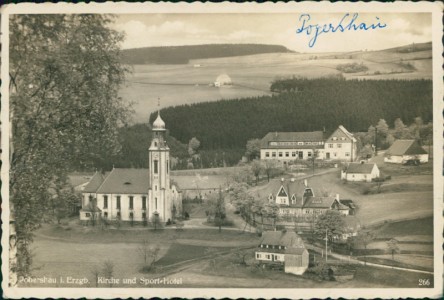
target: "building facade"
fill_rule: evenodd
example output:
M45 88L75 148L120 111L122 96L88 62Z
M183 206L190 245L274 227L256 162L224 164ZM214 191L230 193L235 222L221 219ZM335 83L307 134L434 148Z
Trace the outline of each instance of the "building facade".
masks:
M135 221L157 222L164 223L172 220L182 211L182 194L176 186L170 182L170 165L169 148L165 140L165 124L159 114L153 125L152 129L153 137L148 152L149 169L135 169L113 168L112 172L104 173L96 172L82 191L82 208L80 212L80 219L86 221L98 218L110 220Z
M276 193L270 193L268 197L268 202L274 202L279 208L279 216L284 217L286 216L291 217L301 217L301 219L308 218L322 214L329 210L335 210L344 215L349 215L350 208L340 202L339 193L335 197L327 196L316 196L313 189L308 186L306 180L303 184L292 179L286 181L282 180L279 188Z
M348 181L362 181L371 182L372 180L380 177L380 171L375 163L369 163L362 162L358 163L349 163L341 172L341 179Z
M341 125L327 138L324 137L324 132L320 131L306 132L269 132L261 141L260 157L262 160L273 159L287 163L287 162L302 159L310 159L314 157L318 159L334 160L353 161L357 158L357 139Z
M265 231L262 235L262 239L255 252L255 260L262 264L271 264L283 266L286 273L290 273L298 275L302 275L308 267L309 263L309 254L301 238L293 231Z

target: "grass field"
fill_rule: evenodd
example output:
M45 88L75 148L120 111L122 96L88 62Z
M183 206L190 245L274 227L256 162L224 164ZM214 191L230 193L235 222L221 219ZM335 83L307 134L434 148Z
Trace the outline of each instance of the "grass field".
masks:
M421 78L431 79L431 50L412 53L397 53L390 51L380 51L358 52L348 54L334 53L316 54L316 60L312 54L286 53L274 53L234 57L195 60L183 65L133 65L133 74L127 75L127 84L120 90L120 95L125 101L134 103L135 116L134 122L147 122L150 114L157 109L157 98L161 97L161 107L237 98L253 97L271 94L269 88L272 81L280 77L298 76L312 78L327 76L342 73L335 69L338 64L355 63L363 63L370 69L365 72L343 74L347 78L389 79L396 78L408 79ZM233 85L218 88L210 86L218 76L226 73L231 78ZM409 70L404 67L405 62L414 66L416 70ZM193 66L199 64L198 68Z

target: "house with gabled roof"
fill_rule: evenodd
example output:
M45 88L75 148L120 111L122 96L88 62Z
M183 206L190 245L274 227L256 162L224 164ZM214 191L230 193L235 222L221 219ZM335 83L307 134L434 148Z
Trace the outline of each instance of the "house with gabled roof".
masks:
M181 211L182 201L182 193L173 182L170 177L169 148L165 140L165 125L159 113L152 126L153 137L148 152L149 169L113 168L111 172L107 173L96 172L82 191L82 208L80 212L80 219L86 221L91 219L95 214L99 214L101 218L109 220L136 221L154 221L164 223L173 220L175 213Z
M306 180L302 181L295 181L294 179L286 180L282 179L274 185L276 189L274 193L272 191L268 196L268 201L276 204L279 208L279 216L302 216L319 215L324 213L329 210L336 210L344 215L348 215L350 208L340 202L339 193L335 197L329 196L316 196L314 191L308 184Z
M347 161L352 161L356 160L357 156L357 140L344 126L340 125L330 136L325 142L325 159L335 159Z
M403 164L409 161L417 161L421 163L425 163L428 162L429 156L427 152L420 146L418 141L414 140L396 140L391 146L384 154L384 162L393 163Z
M293 231L285 231L263 231L261 240L255 252L255 260L262 264L270 264L283 266L286 273L290 273L298 275L302 275L308 267L309 261L309 254L300 236Z
M350 163L346 166L344 168L341 172L341 179L348 181L363 181L370 182L374 179L379 178L380 174L380 170L375 163L366 163L363 161L358 163Z

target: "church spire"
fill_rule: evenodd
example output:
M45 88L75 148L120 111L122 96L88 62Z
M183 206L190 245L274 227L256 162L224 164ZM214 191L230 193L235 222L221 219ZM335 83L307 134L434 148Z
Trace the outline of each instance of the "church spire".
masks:
M158 115L156 119L153 123L153 131L165 131L165 124L161 117L160 116L160 98L158 98L158 111L157 109Z

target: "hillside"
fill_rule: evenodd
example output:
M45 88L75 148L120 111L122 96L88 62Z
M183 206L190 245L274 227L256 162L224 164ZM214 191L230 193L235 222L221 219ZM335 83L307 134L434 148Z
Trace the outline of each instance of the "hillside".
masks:
M342 124L352 132L366 131L371 124L375 125L379 119L385 119L391 127L396 118L400 118L409 125L418 115L426 122L432 121L432 80L346 80L342 78L301 79L294 78L286 81L292 86L287 91L271 96L254 97L246 99L236 99L195 104L189 104L166 108L161 110L162 117L166 123L171 135L183 143L187 143L192 137L197 137L201 142L202 149L220 149L224 148L239 149L244 148L247 140L253 138L261 138L270 131L309 131L326 129L329 133ZM150 122L154 121L155 115L151 114ZM282 81L276 81L272 86L276 85Z
M341 75L348 79L363 79L376 80L399 79L407 80L426 79L432 79L432 58L431 43L424 43L377 51L363 51L343 53L273 53L201 59L193 59L187 64L172 65L168 64L151 64L133 65L133 73L127 75L127 85L120 90L120 96L126 101L134 103L135 112L134 121L143 123L147 122L150 114L157 109L157 98L161 97L161 108L179 105L231 99L247 98L271 95L270 86L275 79L297 77L316 78ZM210 85L222 74L228 75L232 81L232 85L218 88ZM361 64L366 67L349 73L342 72L339 65Z
M209 44L207 45L168 46L164 47L148 47L132 49L127 49L122 51L123 62L127 64L187 64L190 60L199 59L240 56L268 53L287 53L292 51L283 46L277 45L255 44Z

